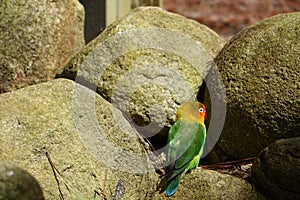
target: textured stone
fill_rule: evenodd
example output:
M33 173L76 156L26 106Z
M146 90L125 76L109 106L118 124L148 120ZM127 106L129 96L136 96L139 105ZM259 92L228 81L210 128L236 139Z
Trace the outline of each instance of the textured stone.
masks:
M55 168L59 170L61 174L56 173L60 189L65 199L93 199L96 190L100 195L102 188L107 199L113 199L116 188L123 199L162 199L166 197L155 191L160 178L154 173L153 168L149 163L135 131L123 117L121 113L110 104L98 95L84 87L65 79L58 79L49 82L27 87L16 91L0 95L0 159L17 163L36 177L40 183L46 199L59 199L58 186L50 164L45 154L47 152ZM178 191L174 197L180 199L191 199L192 197L204 199L214 199L218 198L233 199L262 199L260 195L252 189L251 185L241 179L207 170L196 170L186 176Z
M261 194L255 191L249 183L242 179L228 175L222 174L214 171L208 170L198 170L198 169L187 175L186 174L178 189L174 195L169 198L165 197L164 193L160 194L157 192L151 197L156 200L163 199L178 199L182 200L199 199L210 200L219 199L238 200L242 199L255 200L263 200L264 198Z
M215 62L218 68L224 83L226 92L227 110L226 119L222 133L217 144L221 151L225 153L225 158L236 159L255 156L264 148L274 141L279 139L299 136L300 131L300 119L299 78L300 70L299 66L300 50L300 31L299 27L300 19L300 12L296 13L279 15L266 19L247 28L235 35L225 46L216 58ZM210 104L209 98L206 98L205 104ZM213 89L209 93L217 93Z
M252 171L253 177L256 187L262 191L269 199L300 199L300 190L299 192L300 184L300 137L295 138L282 139L275 142L270 145L261 152L252 167Z
M2 161L0 161L0 199L3 200L14 200L18 199L27 200L44 200L43 194L41 189L38 183L33 176L32 176L27 172L19 167L16 166L8 162Z
M83 26L84 20L84 11L82 6L77 0L55 1L20 0L20 1L5 0L0 2L0 14L1 12L0 26L0 93L9 91L29 85L35 84L39 82L46 81L53 78L58 70L65 66L72 55L80 50L84 44Z
M169 13L159 8L150 7L142 7L134 10L120 20L110 26L80 52L69 64L59 76L74 79L79 82L83 79L91 87L96 87L99 94L122 110L131 121L135 122L137 128L146 136L152 136L159 132L165 133L166 129L175 119L175 113L178 105L190 99L194 99L205 76L209 67L207 63L219 52L224 43L215 33L206 27L196 22L175 14Z
M107 199L112 199L119 181L122 180L125 188L124 199L143 199L147 192L153 190L158 177L154 175L153 168L148 163L146 154L135 131L122 116L121 112L114 108L100 96L84 87L65 79L60 79L27 87L13 92L5 93L0 95L0 160L6 160L16 163L34 176L40 184L46 199L59 199L58 187L49 162L45 154L47 151L55 166L60 172L62 176L56 173L64 199L74 199L78 198L89 199L94 198L95 190L100 194L103 188Z

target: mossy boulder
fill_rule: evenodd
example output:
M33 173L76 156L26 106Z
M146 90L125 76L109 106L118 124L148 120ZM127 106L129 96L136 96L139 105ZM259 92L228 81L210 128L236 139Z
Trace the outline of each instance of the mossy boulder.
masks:
M218 35L207 27L185 17L165 11L161 8L149 7L141 7L133 11L108 27L96 38L91 42L78 54L74 57L58 77L71 78L96 90L99 94L122 110L137 129L149 138L159 132L165 132L165 128L169 126L175 120L175 113L178 105L188 100L195 99L197 93L209 68L209 63L223 47L224 42Z
M82 6L77 0L55 1L48 1L26 0L15 1L3 0L0 5L0 14L1 12L0 25L1 29L0 34L0 93L14 90L25 86L34 84L52 79L55 75L57 71L66 65L72 55L78 52L84 45L83 25L84 23L84 10Z
M265 199L260 193L256 192L250 184L244 180L233 176L209 170L200 170L196 169L190 173L185 176L178 189L174 195L169 198L163 193L160 194L157 192L151 197L156 200L165 199L178 199L182 200L199 199L210 200L219 199L238 200L242 199L255 200L263 200Z
M0 161L0 199L11 200L21 199L24 200L44 200L44 197L41 189L38 182L36 180L33 176L26 171L19 167L15 165L5 161Z
M101 188L107 199L112 199L120 181L125 189L122 193L124 199L143 199L147 192L154 190L158 178L155 174L137 134L123 117L122 113L98 95L90 90L67 79L59 79L48 82L26 87L13 92L5 93L0 95L0 159L16 163L35 177L40 184L46 199L59 199L58 184L52 170L52 166L57 169L56 174L64 199L93 199L96 190L101 195Z
M300 101L299 97L300 51L300 12L283 14L268 18L253 25L241 31L232 38L224 47L215 60L225 86L226 99L227 103L227 115L222 133L217 144L222 159L236 159L255 156L264 148L274 141L279 139L299 136L300 131ZM207 92L205 104L210 104Z
M253 178L256 188L262 192L269 199L300 199L300 190L299 192L300 184L300 137L295 137L297 138L282 139L275 142L270 145L261 152L258 157L255 161L252 167L252 174Z
M0 159L16 163L35 177L39 183L46 199L59 199L60 194L58 186L64 199L93 199L95 194L101 200L102 189L107 199L112 199L118 195L124 199L165 199L164 195L158 193L157 188L159 181L159 175L155 173L137 133L124 118L121 112L97 94L87 88L66 79L57 79L0 95ZM230 199L261 199L260 194L254 191L249 183L243 180L235 177L207 170L195 170L191 174L187 174L174 197L178 199L189 199L193 197L207 199L225 198Z

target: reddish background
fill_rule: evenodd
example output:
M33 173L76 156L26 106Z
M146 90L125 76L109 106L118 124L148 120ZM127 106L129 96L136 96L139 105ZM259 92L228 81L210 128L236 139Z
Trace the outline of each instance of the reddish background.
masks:
M216 32L223 38L227 39L240 30L254 23L263 19L280 13L284 13L300 11L300 0L163 0L163 8L171 12L177 13L197 21L208 26Z

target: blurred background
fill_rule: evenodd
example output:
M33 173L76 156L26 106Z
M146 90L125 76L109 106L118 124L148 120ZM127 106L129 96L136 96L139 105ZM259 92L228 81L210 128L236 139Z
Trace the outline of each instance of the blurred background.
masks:
M163 8L171 12L177 13L197 21L208 26L224 38L229 38L240 30L256 22L268 17L281 13L286 13L300 11L300 0L236 0L232 1L224 0L163 0Z
M86 11L85 22L85 39L87 44L90 41L103 31L107 26L123 16L133 9L140 6L158 6L173 13L177 13L186 17L197 21L207 26L216 32L225 39L228 39L240 30L256 22L268 17L281 13L286 13L300 11L300 0L236 0L232 1L224 0L79 0L84 6Z

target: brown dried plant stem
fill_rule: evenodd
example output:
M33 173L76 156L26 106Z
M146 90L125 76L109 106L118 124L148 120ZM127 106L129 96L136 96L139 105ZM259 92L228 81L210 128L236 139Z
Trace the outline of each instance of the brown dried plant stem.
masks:
M60 188L60 183L56 175L56 171L60 176L62 176L60 172L56 167L52 160L51 160L50 156L48 152L45 153L49 163L50 163L51 168L53 173L58 186L58 188L60 195L60 199L64 200L64 197L62 192Z

